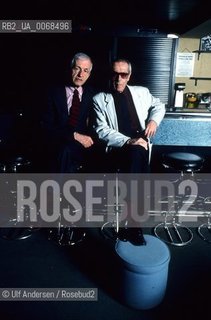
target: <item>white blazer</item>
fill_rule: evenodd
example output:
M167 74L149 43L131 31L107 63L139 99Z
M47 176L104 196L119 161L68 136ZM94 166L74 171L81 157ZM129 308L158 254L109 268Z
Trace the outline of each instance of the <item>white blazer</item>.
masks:
M93 108L94 114L94 123L93 127L99 139L104 141L108 147L122 147L130 137L126 136L118 131L118 124L114 101L111 93L101 92L94 96L93 100L94 104ZM140 123L141 129L144 130L146 126L146 121L153 120L159 125L163 118L165 114L165 105L161 102L159 98L153 97L147 88L140 86L127 86L131 93Z

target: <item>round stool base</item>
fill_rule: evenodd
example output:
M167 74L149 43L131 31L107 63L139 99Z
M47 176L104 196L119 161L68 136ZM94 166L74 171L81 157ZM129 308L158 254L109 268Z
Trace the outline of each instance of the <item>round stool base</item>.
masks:
M28 238L32 235L33 229L31 228L21 228L11 227L13 228L7 227L5 227L0 229L0 235L3 239L10 240L22 240Z
M210 243L211 243L211 227L210 223L205 223L201 225L198 228L198 232L202 239L207 242Z
M169 223L164 222L159 224L154 228L154 232L157 237L161 240L169 244L176 246L183 246L188 244L192 241L193 237L193 233L192 232L189 228L178 223L169 222Z

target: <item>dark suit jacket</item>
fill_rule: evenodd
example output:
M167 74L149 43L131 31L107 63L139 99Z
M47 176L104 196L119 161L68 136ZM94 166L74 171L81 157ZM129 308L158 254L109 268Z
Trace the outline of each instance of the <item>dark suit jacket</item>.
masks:
M42 132L47 143L53 144L54 146L59 145L62 143L70 141L73 137L73 132L76 131L83 134L89 134L89 129L87 124L89 115L91 109L93 104L92 99L95 93L95 89L84 85L83 90L82 100L80 106L80 113L79 117L78 126L73 130L70 126L68 122L68 111L65 87L58 87L50 89L48 95L48 99L46 109L43 114L42 118L41 123Z

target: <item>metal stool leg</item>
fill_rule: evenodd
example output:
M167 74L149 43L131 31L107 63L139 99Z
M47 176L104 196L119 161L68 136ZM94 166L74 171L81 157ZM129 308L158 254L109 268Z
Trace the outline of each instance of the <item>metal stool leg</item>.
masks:
M10 217L8 221L4 222L1 226L0 231L0 235L3 239L10 240L22 240L27 238L31 236L33 232L38 230L36 227L34 230L33 226L25 227L24 228L21 222L18 222L18 218L16 217ZM16 203L17 201L17 192L13 190L9 190L9 192L14 199L13 198L12 201L14 200L14 203ZM16 204L14 204L14 208L16 208L15 205ZM8 184L8 182L5 183Z
M119 195L118 184L119 186L118 177L118 173L116 173L115 191L116 201L114 205L109 205L109 207L114 207L114 220L110 222L110 221L105 223L101 228L101 232L105 238L113 240L115 240L118 238L119 228L120 227L119 224L121 209L121 205L119 203Z
M209 210L207 213L206 211L207 219L207 223L205 223L201 224L198 228L198 232L202 239L207 242L210 243L211 243L211 213ZM206 198L205 197L204 203L210 205L211 201L210 197Z
M54 241L61 246L73 246L83 241L83 240L86 236L86 233L83 228L79 228L78 226L73 223L67 224L67 222L63 220L61 215L60 214L60 219L57 226L50 229L48 235L48 240L52 240ZM64 201L63 200L61 195L60 198L60 202ZM77 211L79 210L75 210L75 212Z

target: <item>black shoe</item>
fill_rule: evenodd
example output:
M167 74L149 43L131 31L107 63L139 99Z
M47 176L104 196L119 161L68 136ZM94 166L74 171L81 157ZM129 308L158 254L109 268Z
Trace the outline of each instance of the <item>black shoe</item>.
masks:
M118 236L120 240L124 241L128 241L132 243L134 245L138 245L136 246L142 245L146 245L146 241L143 235L142 229L140 228L120 228L120 230Z

